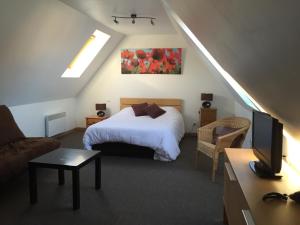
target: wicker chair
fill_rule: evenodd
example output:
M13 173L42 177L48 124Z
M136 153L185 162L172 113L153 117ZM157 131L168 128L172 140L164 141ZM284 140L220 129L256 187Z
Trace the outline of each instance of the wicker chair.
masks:
M209 124L199 128L197 134L198 138L196 154L196 168L197 168L200 151L201 152L213 159L212 174L212 181L215 181L215 174L218 167L218 161L220 153L224 152L224 148L232 147L239 148L241 147L244 141L246 135L251 123L248 119L240 117L229 117L231 118L226 118L218 120ZM237 128L239 129L227 134L217 137L215 144L212 144L213 138L213 132L216 127L224 127Z

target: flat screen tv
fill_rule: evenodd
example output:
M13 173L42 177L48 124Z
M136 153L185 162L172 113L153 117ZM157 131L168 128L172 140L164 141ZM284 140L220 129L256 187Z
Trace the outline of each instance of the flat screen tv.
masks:
M252 145L253 151L255 155L259 161L250 162L249 164L251 169L259 176L265 178L270 178L279 179L282 177L276 174L280 172L281 168L282 156L282 135L283 125L279 121L268 114L254 110L253 112L252 139Z

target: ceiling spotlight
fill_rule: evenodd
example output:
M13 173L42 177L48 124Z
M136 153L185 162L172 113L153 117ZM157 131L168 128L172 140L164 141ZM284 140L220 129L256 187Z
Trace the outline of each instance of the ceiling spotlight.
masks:
M152 18L150 22L152 24L150 25L155 25L154 21L153 20Z
M113 21L117 24L119 23L116 18L115 16Z
M137 15L135 14L131 14L132 22L132 24L135 24L135 18L137 18Z

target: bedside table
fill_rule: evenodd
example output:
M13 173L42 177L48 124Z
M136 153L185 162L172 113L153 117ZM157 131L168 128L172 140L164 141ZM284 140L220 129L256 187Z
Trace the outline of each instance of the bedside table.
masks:
M86 117L86 128L89 127L89 126L99 122L108 118L110 117L108 116L99 117L96 115L92 116L90 116Z
M201 108L199 112L200 126L201 127L215 121L217 116L217 109L213 108Z

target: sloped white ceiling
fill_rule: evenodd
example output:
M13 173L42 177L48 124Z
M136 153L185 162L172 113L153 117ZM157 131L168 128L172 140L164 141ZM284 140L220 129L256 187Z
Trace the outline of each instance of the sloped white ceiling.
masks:
M0 104L6 104L10 106L44 101L72 97L76 96L98 68L123 37L124 36L108 28L59 1L39 0L2 0L0 4L0 83ZM96 28L111 35L111 38L87 70L80 79L64 79L60 77L71 61L91 34L93 33Z
M160 1L134 0L88 0L84 1L72 0L51 1L47 0L2 0L0 4L0 104L16 105L70 97L76 96L121 39L123 35L113 30L121 31L128 34L143 33L172 33L174 29L162 9ZM300 17L299 10L300 2L296 0L275 1L271 0L221 0L164 0L178 15L219 62L264 108L284 121L291 132L300 138L300 106L299 102L300 92L300 81L298 61L300 57L300 29L298 24ZM79 79L60 79L61 75L87 38L97 28L113 36L83 76ZM121 14L126 15L132 13L140 13L158 17L157 26L151 27L140 25L124 24L118 27L112 21L110 15L115 14ZM108 24L110 29L100 23Z
M186 1L176 0L164 0L168 4L191 30L224 68L228 72L268 111L277 116L283 121L290 132L300 138L300 106L299 102L300 94L300 67L298 62L300 57L300 28L298 24L300 20L299 7L300 9L300 2L295 0L278 1L266 0L263 1L257 0L250 1L246 0L190 0Z

